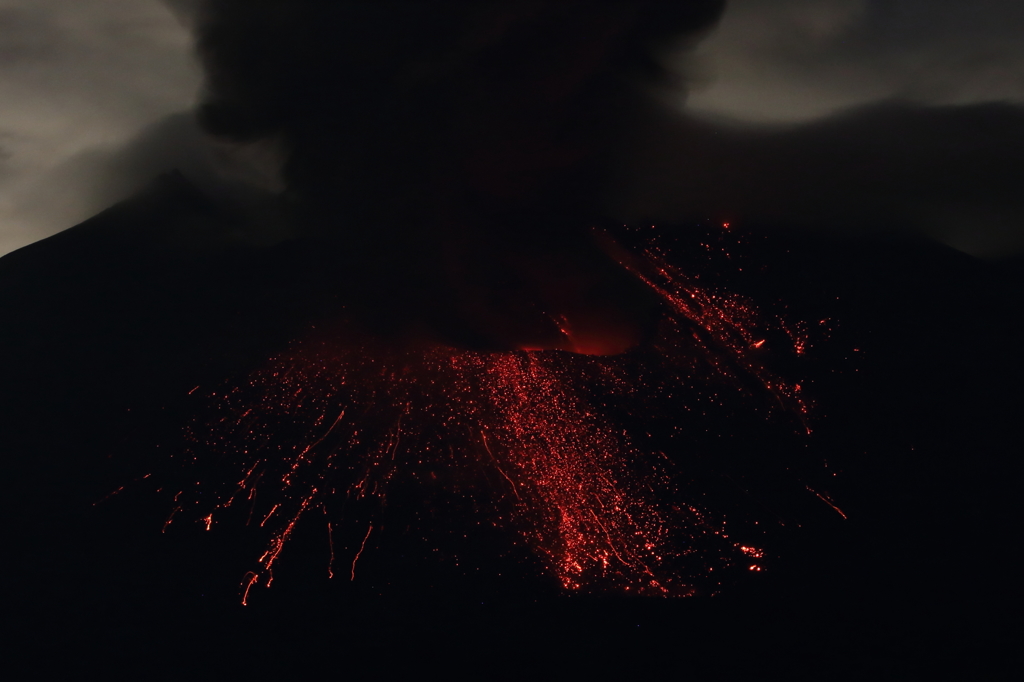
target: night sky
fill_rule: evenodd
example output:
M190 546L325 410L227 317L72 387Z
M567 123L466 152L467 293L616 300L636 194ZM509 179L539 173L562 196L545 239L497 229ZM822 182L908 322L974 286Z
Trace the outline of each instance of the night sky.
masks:
M1019 465L1024 293L1024 9L1016 0L729 0L658 2L368 3L307 0L0 0L0 491L7 662L29 676L152 679L384 679L391 669L407 677L491 679L992 679L1015 654Z

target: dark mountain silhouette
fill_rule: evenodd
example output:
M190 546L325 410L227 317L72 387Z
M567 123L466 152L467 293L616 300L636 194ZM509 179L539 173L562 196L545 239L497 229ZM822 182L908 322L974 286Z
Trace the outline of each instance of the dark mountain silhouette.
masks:
M810 396L809 437L790 413L766 420L752 381L687 411L669 394L660 412L617 393L601 406L651 452L663 452L686 491L744 533L760 532L768 554L759 573L739 564L690 599L638 599L599 593L569 596L511 529L481 522L489 499L472 466L437 467L437 478L395 475L378 533L341 528L346 564L366 545L357 580L329 576L327 523L297 523L270 587L242 607L239 585L266 543L257 526L186 518L168 526L191 425L217 416L202 396L235 386L315 332L343 349L359 341L370 360L401 350L440 346L482 355L531 347L576 360L567 326L585 329L586 352L656 360L669 309L625 268L638 233L610 222L601 208L647 87L659 76L655 52L712 24L722 3L378 3L210 0L196 30L209 75L209 98L200 115L210 130L233 139L283 141L285 186L274 219L295 221L294 238L274 245L243 245L250 217L174 174L83 224L0 259L0 416L9 646L28 675L95 673L141 677L379 676L397 670L435 677L674 676L701 679L821 677L911 679L936 675L988 677L1011 652L1016 461L1024 286L1019 262L987 263L924 239L793 232L789 227L842 212L816 191L818 177L790 176L804 213L758 193L727 232L714 212L759 183L740 172L723 190L698 174L702 216L660 224L674 265L713 287L753 299L766 315L805 322L814 333L804 358L768 337L764 363ZM697 355L690 376L654 362L625 365L639 391L698 392L715 357ZM824 125L756 148L761 161L844 136ZM883 200L857 213L885 225L899 219ZM1012 128L1014 113L993 109L966 113ZM374 432L374 404L351 421ZM851 142L852 168L871 156ZM603 384L589 374L578 382L595 394ZM619 245L593 238L593 228L606 228ZM367 393L386 397L390 375ZM809 465L829 488L808 484ZM287 439L305 424L281 422ZM997 196L1014 206L1008 185ZM726 253L707 247L728 238Z
M365 570L382 576L368 587L349 588L321 577L321 540L299 538L290 558L291 572L279 579L262 606L243 610L237 603L235 561L252 547L243 536L159 532L167 500L139 491L94 507L144 462L162 459L196 406L187 397L193 387L242 374L337 309L333 295L324 292L300 242L259 249L224 246L198 252L178 247L184 230L230 233L233 219L178 176L170 174L141 196L1 260L4 469L8 568L5 590L25 645L45 658L46 642L74 640L90 653L65 665L83 669L102 663L185 672L195 667L300 670L331 647L367 674L393 651L426 656L452 670L494 665L490 659L517 651L536 665L547 650L568 670L673 666L712 679L776 668L899 678L944 666L976 666L1003 653L1010 631L996 624L1011 605L1011 548L1015 533L1013 483L1021 370L1020 271L1009 264L991 265L927 242L818 238L775 232L752 241L743 258L761 264L761 274L749 282L732 274L734 288L757 286L760 297L782 299L799 320L828 314L838 321L832 336L815 347L806 370L819 408L808 444L841 473L833 493L845 514L779 533L776 547L782 557L764 578L731 586L719 598L662 602L561 598L532 572L493 583L404 554L400 544L368 560ZM302 651L295 662L266 651ZM758 443L765 458L783 441Z

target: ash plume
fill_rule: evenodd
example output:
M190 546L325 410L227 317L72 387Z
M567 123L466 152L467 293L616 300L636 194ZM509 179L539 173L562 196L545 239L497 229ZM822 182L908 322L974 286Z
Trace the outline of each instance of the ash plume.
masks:
M622 273L591 242L587 231L602 214L602 201L621 135L637 112L643 86L664 76L658 58L662 52L712 27L725 5L721 0L674 2L305 2L212 0L194 5L191 14L208 80L200 121L211 134L240 142L271 141L284 151L282 173L296 224L316 247L330 286L348 292L347 304L380 329L427 328L425 333L477 347L510 347L548 343L557 331L549 319L552 310L581 309L583 317L605 320L634 316L644 307ZM567 287L583 291L568 302L558 298Z

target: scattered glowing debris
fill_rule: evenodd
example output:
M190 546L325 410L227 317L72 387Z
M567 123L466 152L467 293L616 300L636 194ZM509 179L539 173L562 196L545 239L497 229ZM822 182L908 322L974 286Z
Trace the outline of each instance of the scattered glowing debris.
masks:
M489 513L491 523L517 532L567 590L616 590L632 594L675 596L693 595L698 578L734 564L742 571L743 557L764 558L764 550L730 541L722 519L700 508L699 500L679 502L673 473L660 464L665 454L644 451L641 436L615 421L592 389L593 382L605 382L627 401L645 382L631 355L601 356L552 351L472 352L436 346L397 350L365 342L337 341L319 331L247 378L247 382L209 393L211 409L190 427L191 463L199 469L213 461L221 471L178 493L168 524L186 509L212 528L213 508L226 509L241 499L270 534L269 545L242 581L244 605L254 585L271 586L274 566L301 518L314 509L328 515L329 574L332 578L336 537L342 519L331 511L336 502L384 504L395 477L434 482L439 468L458 466L486 477L491 470L503 481ZM808 411L799 384L773 375L750 350L764 347L767 331L792 340L792 353L803 354L808 337L799 325L765 323L750 300L703 285L672 263L669 252L654 244L623 256L619 263L658 295L666 309L651 355L655 370L679 383L708 382L741 395L760 390L774 407L804 422ZM373 504L367 504L362 522L369 526L352 557L350 580L374 530ZM662 397L680 411L695 408L678 402L670 385ZM827 497L815 492L824 501L846 518Z

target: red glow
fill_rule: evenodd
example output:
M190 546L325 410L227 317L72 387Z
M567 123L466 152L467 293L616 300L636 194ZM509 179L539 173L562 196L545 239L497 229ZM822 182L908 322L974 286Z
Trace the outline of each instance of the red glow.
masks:
M644 379L630 374L629 355L611 355L621 340L602 340L596 332L579 341L567 321L562 329L574 353L556 350L483 353L436 347L390 350L368 343L310 338L227 392L211 393L214 414L191 428L193 463L214 459L232 468L229 475L178 493L174 514L189 509L212 530L213 512L240 503L248 506L248 518L270 532L269 545L243 580L243 604L254 585L271 586L275 564L301 518L317 508L328 514L329 573L332 577L339 517L332 512L333 499L385 501L393 477L429 480L435 468L463 466L501 479L490 521L515 530L567 590L618 590L629 593L668 596L693 594L695 581L718 568L765 556L763 550L732 542L724 531L724 520L701 509L697 501L662 503L675 483L660 454L643 451L636 437L608 416L588 384L598 377L624 396L636 394ZM807 410L798 385L774 376L749 350L763 347L768 326L748 299L703 286L672 263L657 245L633 254L612 244L608 251L663 301L666 315L653 345L657 361L682 378L709 370L722 386L748 392L751 378L778 408L803 417ZM376 525L370 511L366 531L359 544L338 549L351 559L351 580ZM774 328L789 336L798 355L807 347L806 335L780 321Z
M353 559L351 567L350 579L354 582L355 576L356 566L360 557L365 549L366 544L373 529L373 525L371 523L361 544Z

